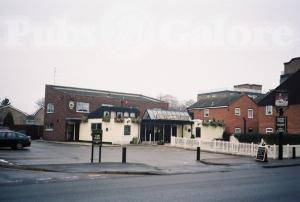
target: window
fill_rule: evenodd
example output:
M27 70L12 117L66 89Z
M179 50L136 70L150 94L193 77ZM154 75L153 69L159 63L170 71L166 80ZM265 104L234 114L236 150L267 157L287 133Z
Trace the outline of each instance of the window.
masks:
M103 117L110 117L109 111L105 111L103 115Z
M123 117L123 113L121 112L117 112L117 118L122 118Z
M270 106L266 106L266 115L272 115L273 113L273 106L269 105Z
M177 137L177 126L172 126L172 135L173 137Z
M209 109L204 109L204 117L209 117Z
M113 120L116 116L116 112L111 112L111 117Z
M201 136L201 128L200 127L196 127L196 138L200 138Z
M248 109L248 118L253 118L253 109Z
M52 123L47 123L45 126L45 130L48 131L53 131L54 129L54 124Z
M76 107L76 112L87 113L89 113L89 103L79 102L77 102Z
M7 139L15 139L16 138L16 134L12 132L8 132L7 135Z
M266 128L266 134L272 134L273 132L273 128Z
M94 130L98 130L102 129L102 124L100 123L93 123L92 122L91 127L92 132Z
M125 125L124 128L124 135L130 135L131 131L131 126L129 125Z
M47 106L47 113L54 113L54 104L50 103L48 103Z
M235 128L235 134L240 134L241 132L241 128Z
M131 112L133 113L130 113L130 117L133 118L135 118L135 113Z
M129 117L129 113L128 112L124 112L124 117L127 117L125 118Z
M240 116L240 108L235 108L235 114L236 116Z
M248 132L251 133L253 132L253 128L248 128Z

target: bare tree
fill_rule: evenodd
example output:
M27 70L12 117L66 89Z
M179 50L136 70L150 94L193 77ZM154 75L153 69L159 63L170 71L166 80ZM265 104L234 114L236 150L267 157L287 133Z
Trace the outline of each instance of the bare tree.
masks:
M37 108L40 108L45 106L45 98L41 98L37 100L36 99L35 103L37 106Z
M186 108L190 106L195 103L195 101L191 99L186 101L179 101L176 97L172 95L166 94L164 95L162 94L158 96L158 100L159 99L161 100L169 103L169 109L172 110L186 111Z
M11 104L9 99L8 98L4 98L1 102L1 106L6 106Z

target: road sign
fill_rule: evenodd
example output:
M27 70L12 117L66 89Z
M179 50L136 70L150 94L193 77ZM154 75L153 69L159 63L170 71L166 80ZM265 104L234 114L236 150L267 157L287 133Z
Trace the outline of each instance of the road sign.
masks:
M276 126L276 132L279 133L285 133L287 130L287 117L283 116L277 116L276 119L276 124L275 122Z

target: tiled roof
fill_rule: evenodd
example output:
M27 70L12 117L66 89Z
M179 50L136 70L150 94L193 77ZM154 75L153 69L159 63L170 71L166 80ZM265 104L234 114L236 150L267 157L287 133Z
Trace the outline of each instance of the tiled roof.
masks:
M164 120L181 121L189 121L191 120L189 115L187 112L179 111L166 110L156 109L147 109L144 115L143 119L154 120Z
M219 97L215 97L203 98L199 100L194 104L187 108L190 108L188 109L199 108L209 108L222 107L226 107L230 105L233 102L239 98L245 95L246 94L233 94L235 95L230 95Z
M88 89L71 87L61 86L56 86L48 85L59 91L63 92L67 94L84 96L101 97L113 98L120 99L130 100L147 101L157 102L161 103L165 103L166 102L157 99L139 94L127 93L118 92L101 90Z
M137 108L127 107L114 107L106 106L102 106L98 108L95 111L91 112L88 116L88 118L92 119L99 118L103 118L104 114L104 112L108 111L109 112L122 112L135 113L137 115L139 114L139 110Z
M259 102L258 103L259 106L274 105L275 103L276 90L277 91L281 91L283 90L288 92L288 101L289 105L293 105L300 104L300 71L299 69L296 73L292 74L289 78L279 85L279 86L269 93Z

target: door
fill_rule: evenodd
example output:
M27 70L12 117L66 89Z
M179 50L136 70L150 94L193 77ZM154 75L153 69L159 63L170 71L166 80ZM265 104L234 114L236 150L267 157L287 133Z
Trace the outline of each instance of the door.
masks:
M70 141L75 141L75 124L73 123L68 123L67 126L67 140Z
M164 128L165 126L164 131L164 142L169 143L170 143L171 139L171 125L165 125Z
M201 128L200 127L196 127L196 138L201 138Z

